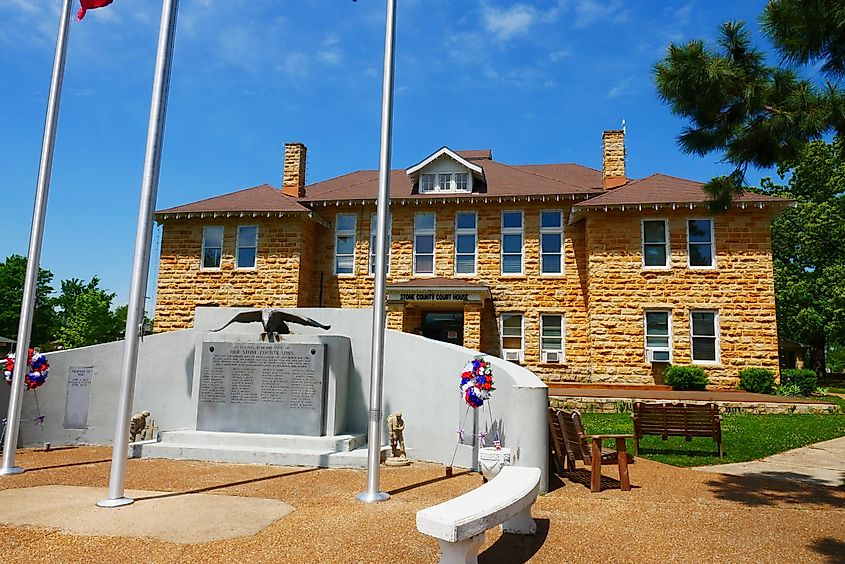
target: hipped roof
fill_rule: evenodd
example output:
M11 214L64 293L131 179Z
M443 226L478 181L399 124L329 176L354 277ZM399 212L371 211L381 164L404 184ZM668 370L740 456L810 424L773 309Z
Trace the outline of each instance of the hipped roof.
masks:
M631 181L621 187L608 191L602 195L581 203L575 206L576 210L608 206L631 205L670 204L703 203L708 202L708 196L703 188L704 183L657 173L640 180ZM781 198L749 192L745 192L741 195L735 197L734 201L740 203L755 203L786 202Z
M285 213L298 212L310 212L308 208L298 203L296 199L283 193L280 189L265 184L187 204L157 211L156 214L168 214L218 212L281 212Z

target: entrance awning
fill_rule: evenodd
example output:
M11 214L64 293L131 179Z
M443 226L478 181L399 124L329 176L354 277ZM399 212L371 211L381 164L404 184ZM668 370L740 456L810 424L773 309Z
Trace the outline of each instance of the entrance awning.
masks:
M400 303L419 302L429 304L445 303L454 302L483 304L485 300L491 297L489 286L474 283L461 279L439 277L415 279L391 284L386 286L388 303Z

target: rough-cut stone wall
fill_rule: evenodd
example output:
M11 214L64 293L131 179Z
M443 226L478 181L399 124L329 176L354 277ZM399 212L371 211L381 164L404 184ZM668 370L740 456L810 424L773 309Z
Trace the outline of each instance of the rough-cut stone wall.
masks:
M266 307L297 307L300 284L300 256L302 224L308 218L293 216L277 218L216 218L168 220L163 223L154 331L160 332L191 327L193 320L194 310L197 306ZM256 269L234 269L237 225L258 225L258 243ZM225 229L220 270L200 269L203 226L221 226Z
M317 301L318 297L314 296L313 291L314 287L313 283L314 263L313 257L315 252L317 224L313 221L307 219L303 219L300 224L300 263L298 281L298 290L297 303L299 307L314 307L318 306Z
M739 369L759 365L777 371L778 365L773 270L770 243L771 212L754 209L732 211L714 217L716 268L703 270L688 268L687 234L686 219L703 217L699 213L688 210L663 213L645 213L644 218L669 219L671 268L664 270L647 270L642 267L640 228L642 214L627 212L591 212L586 220L587 236L590 349L592 353L592 381L615 383L652 383L660 378L660 372L645 361L644 312L649 309L668 309L672 314L674 365L689 364L691 360L690 310L717 310L719 315L720 364L703 366L714 386L736 385Z
M436 211L435 276L454 278L454 215L458 211L476 211L478 215L478 274L464 277L469 282L489 286L494 303L485 305L480 317L481 334L478 338L481 350L493 354L499 353L498 317L503 313L521 313L524 317L525 339L524 365L548 380L589 380L589 353L586 310L584 252L584 225L566 226L564 233L564 276L541 276L539 249L539 210L562 210L566 219L570 202L535 202L503 206L484 204L443 204L441 199L437 204L395 205L391 208L392 217L391 256L388 283L400 282L419 277L412 274L414 213ZM323 270L323 305L329 307L372 307L374 277L369 275L369 235L370 216L376 209L371 205L317 207L315 211L334 226L336 214L353 213L357 216L355 276L334 276L334 227L328 230L325 237L317 241L315 277ZM500 254L501 212L507 209L524 211L524 276L502 276ZM540 362L539 326L541 313L562 313L565 317L565 362L554 364ZM400 327L412 327L413 319L397 320L390 321ZM425 304L413 305L425 309Z

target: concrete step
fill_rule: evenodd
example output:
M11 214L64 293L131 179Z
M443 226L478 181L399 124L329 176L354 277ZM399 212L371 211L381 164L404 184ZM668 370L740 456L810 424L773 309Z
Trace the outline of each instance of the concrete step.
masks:
M313 452L348 452L357 449L366 444L366 434L353 434L317 437L309 436L247 433L202 431L190 430L175 430L160 432L160 442L166 444L176 444L199 447L206 447L210 446L223 447L283 449Z
M277 435L250 433L218 432L187 430L176 430L160 432L160 442L146 442L132 445L129 452L131 457L197 460L232 463L250 463L291 466L364 468L367 464L366 435L357 434L317 437L294 435ZM382 460L386 459L390 447L384 446L381 453Z

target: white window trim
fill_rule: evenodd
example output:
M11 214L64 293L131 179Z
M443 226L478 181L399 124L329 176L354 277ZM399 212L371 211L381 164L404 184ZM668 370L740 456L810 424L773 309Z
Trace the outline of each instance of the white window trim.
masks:
M502 352L502 358L506 360L506 352L517 352L520 363L524 361L525 337L525 317L524 313L516 312L501 313L499 317L500 325L499 330L500 338L500 349ZM520 337L521 349L506 349L504 346L504 317L520 316Z
M373 226L376 221L377 213L372 213L370 221L370 230L368 256L368 275L374 278L375 274L375 260L376 233L373 229ZM392 242L392 214L388 214L387 237L386 243L387 251L387 267L386 272L389 276L390 270L391 246Z
M671 240L668 219L664 218L641 218L641 267L645 270L667 270L672 268L671 248L670 241ZM646 221L662 221L664 225L665 240L666 262L665 266L660 266L646 265L645 260L646 256L645 247L646 243L644 233L644 225ZM657 243L648 243L652 245Z
M540 227L539 231L540 235L539 245L539 260L540 258L539 268L541 277L559 277L565 275L565 250L564 245L565 241L564 236L564 225L565 217L562 210L558 209L545 209L540 211L539 220ZM550 272L552 273L543 272L543 244L542 242L544 234L559 234L560 238L560 272ZM542 227L542 213L550 212L559 213L561 222L559 228L547 228Z
M685 222L686 224L686 241L687 263L687 267L691 269L702 270L712 270L717 269L715 237L715 223L713 219L705 217L703 218L687 218ZM710 225L710 235L711 239L710 243L711 253L711 265L703 266L695 266L691 265L691 255L689 250L691 242L689 224L690 221L709 221ZM696 244L705 244L703 243L693 243Z
M356 273L357 256L357 238L358 218L357 214L352 213L350 214L336 214L335 219L334 248L334 263L333 267L334 275L340 278L349 278L354 277ZM338 250L337 245L339 236L347 236L352 234L353 240L352 263L352 273L338 273ZM342 231L338 229L339 225L339 218L342 216L348 216L353 217L355 222L353 230L346 230Z
M238 225L236 231L235 263L235 270L256 270L258 267L258 252L259 224L245 224L243 225ZM241 249L240 240L240 230L244 227L254 227L256 231L255 244L255 259L253 267L239 267L239 254ZM252 247L243 247L246 248L254 248Z
M455 215L454 255L454 273L456 277L472 277L477 276L478 272L478 213L474 211L457 211ZM474 253L473 271L470 273L457 273L458 255L467 253L458 253L458 245L457 241L459 235L469 235L472 234L475 242L474 247ZM471 214L475 216L475 226L473 229L465 228L458 228L458 214Z
M426 173L420 175L419 182L419 189L420 193L433 193L437 191L438 183L438 177L437 173ZM424 189L422 180L424 176L433 176L432 189Z
M539 341L540 357L541 363L547 363L546 357L546 353L553 352L559 353L560 359L558 363L552 363L555 364L566 362L566 355L565 351L566 347L566 324L565 315L562 313L540 312L539 315L540 330L539 337ZM547 316L550 317L552 316L559 317L561 321L561 349L543 349L543 318Z
M500 215L500 275L504 277L521 277L525 275L525 215L523 210L503 210ZM518 234L521 236L520 265L520 272L504 273L504 259L505 255L504 246L504 236L507 234ZM521 228L504 228L504 215L507 213L519 213L521 217ZM514 253L507 253L510 255Z
M644 346L645 362L651 365L651 363L648 359L648 352L650 348L648 345L647 313L667 313L668 317L667 321L668 327L668 337L669 359L667 362L670 364L674 362L674 347L673 324L672 310L656 308L657 309L648 309L643 311ZM656 350L663 350L661 349L653 349Z
M225 226L213 225L215 226L203 226L203 232L200 259L200 270L207 271L217 271L221 270L223 259L223 247L225 236ZM206 246L206 236L207 230L213 228L217 228L221 229L220 263L217 267L209 267L205 266L204 261Z
M714 309L697 309L689 311L690 341L690 355L691 363L695 365L712 366L721 366L721 360L720 325L720 318L719 311ZM709 360L695 360L693 354L694 354L693 343L693 326L692 315L695 313L714 313L715 351L716 353L716 359L711 361ZM698 336L699 339L706 336Z
M437 215L433 210L432 212L417 212L414 214L413 235L412 271L414 276L425 277L435 277L436 273L437 251L436 239ZM433 237L432 250L432 272L417 272L416 268L417 264L417 235L429 235ZM416 226L416 217L423 214L432 214L435 218L432 230L426 229L418 233Z

